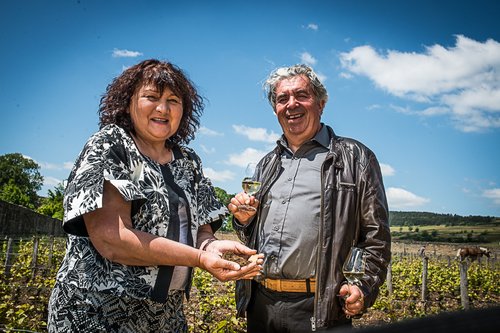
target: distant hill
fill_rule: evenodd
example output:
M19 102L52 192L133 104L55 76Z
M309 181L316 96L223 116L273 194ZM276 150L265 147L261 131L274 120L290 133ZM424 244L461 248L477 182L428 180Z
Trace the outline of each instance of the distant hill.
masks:
M389 216L389 220L390 226L408 226L431 225L445 225L449 226L466 225L482 225L500 223L500 218L489 216L462 216L454 214L441 214L426 212L412 212L390 211Z

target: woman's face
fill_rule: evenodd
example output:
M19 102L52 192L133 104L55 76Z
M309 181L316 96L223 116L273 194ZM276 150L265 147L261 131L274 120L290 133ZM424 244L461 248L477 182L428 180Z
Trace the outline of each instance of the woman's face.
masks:
M162 94L158 91L156 87L152 85L145 85L140 88L132 98L129 110L130 116L137 136L146 141L152 143L159 142L163 143L177 132L183 115L183 110L182 99L173 93L169 88L165 88Z

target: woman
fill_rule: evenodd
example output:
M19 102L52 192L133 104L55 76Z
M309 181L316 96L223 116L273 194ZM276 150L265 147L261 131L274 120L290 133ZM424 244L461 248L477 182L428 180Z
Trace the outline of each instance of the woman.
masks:
M49 304L48 332L187 332L187 326L182 308L183 296L190 289L192 267L199 267L206 270L222 281L251 278L258 274L262 260L240 267L237 263L221 259L222 253L229 252L246 257L256 253L238 242L214 239L214 233L220 226L227 211L217 200L209 180L203 176L200 159L192 150L184 146L193 138L204 105L194 86L179 68L171 64L154 60L146 60L126 70L109 85L100 103L100 130L89 139L70 174L65 192L63 227L69 236L66 255L59 270Z

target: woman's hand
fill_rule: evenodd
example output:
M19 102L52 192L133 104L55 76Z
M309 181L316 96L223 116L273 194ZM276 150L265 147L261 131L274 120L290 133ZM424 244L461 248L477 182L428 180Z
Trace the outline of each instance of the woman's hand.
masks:
M247 265L242 266L236 262L223 259L222 255L226 253L233 253L248 258L257 251L249 248L238 242L226 240L218 240L211 243L207 246L206 251L201 251L199 259L200 264L199 266L214 276L220 281L226 282L225 281L245 279L252 279L254 276L259 275L262 268L262 264L264 256L263 254L253 256L251 261L248 261Z
M256 254L257 251L248 247L237 241L225 240L220 240L216 239L209 223L198 227L197 244L203 250L198 259L198 266L208 271L217 278L222 281L242 279L251 279L255 276L260 274L263 262L263 254Z
M364 299L363 294L359 287L355 285L349 284L343 284L339 292L339 296L344 299L345 302L343 310L346 315L351 317L359 314L363 311L364 307Z
M246 192L241 192L231 199L231 200L227 207L229 210L239 222L243 224L247 224L252 217L256 215L256 211L259 205L259 201L253 196L249 196ZM243 210L237 208L242 205L247 205L256 209L254 210L249 210L247 209Z

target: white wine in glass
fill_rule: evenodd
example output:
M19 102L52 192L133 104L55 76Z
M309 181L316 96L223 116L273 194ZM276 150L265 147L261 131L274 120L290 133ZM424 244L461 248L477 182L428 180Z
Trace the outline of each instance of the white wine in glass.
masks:
M246 193L251 196L255 195L256 192L260 189L261 183L262 182L256 181L249 177L245 177L242 182L242 187L245 193Z
M343 274L348 281L351 285L360 283L361 279L365 273L365 261L364 250L360 248L356 247L351 247L347 258L343 266Z
M348 281L349 293L343 297L344 302L350 295L350 285L360 285L361 279L365 273L365 268L366 264L364 252L362 248L355 247L351 247L347 258L343 265L343 274ZM345 317L350 318L350 316L348 315Z
M256 163L249 163L247 166L244 179L242 181L242 187L244 192L251 196L255 195L258 190L259 190L261 186L261 182L253 180L253 176L255 171ZM240 210L254 211L257 209L254 207L249 205L243 204L244 205L239 205L238 208Z

